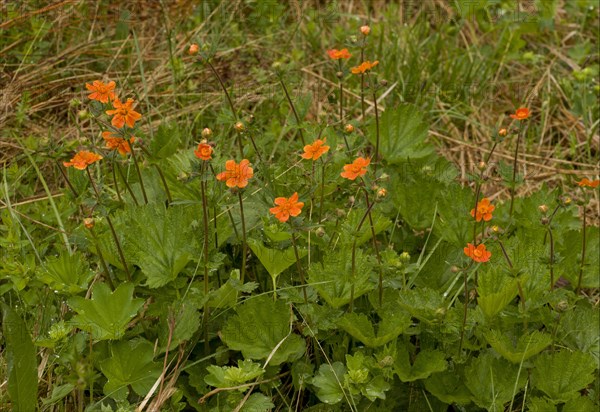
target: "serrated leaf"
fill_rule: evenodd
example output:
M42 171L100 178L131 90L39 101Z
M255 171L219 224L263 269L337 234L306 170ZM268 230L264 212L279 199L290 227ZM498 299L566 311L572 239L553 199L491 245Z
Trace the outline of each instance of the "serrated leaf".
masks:
M388 311L385 316L378 324L377 334L372 324L366 315L357 313L346 313L338 322L339 326L356 339L357 339L367 346L372 348L381 346L391 341L396 338L410 326L411 322L411 318L407 313L399 311L393 312Z
M374 284L370 282L370 278L372 266L359 248L356 251L356 277L352 279L352 267L351 248L343 248L330 254L323 264L319 263L312 263L308 271L310 284L328 304L334 308L338 308L349 303L351 294L351 289L353 282L355 286L354 297L355 299L375 288Z
M579 396L578 391L583 389L594 380L594 372L597 366L592 356L581 352L571 352L567 350L563 350L553 353L545 353L538 356L534 361L534 367L532 373L532 383L535 387L543 392L556 403L561 402L567 402Z
M445 309L441 293L428 288L415 288L417 289L402 290L399 295L398 304L400 307L408 312L414 317L422 321L429 323L435 322L439 317L439 313L440 309Z
M444 353L436 350L424 349L417 354L412 365L409 358L410 354L406 345L399 345L398 352L394 364L394 370L402 382L411 382L420 379L424 379L437 372L442 372L447 368L447 364Z
M152 140L150 140L149 151L154 158L163 159L172 155L176 152L181 140L181 136L179 128L175 123L171 124L161 123Z
M598 412L598 404L593 402L589 397L581 396L570 401L566 403L563 407L562 412Z
M3 332L5 340L5 351L4 355L6 360L8 384L7 389L11 401L12 411L19 412L27 412L36 410L38 385L37 366L36 354L34 346L26 325L16 312L11 308L5 305L2 305L3 312L2 323Z
M596 308L592 307L588 302L581 301L573 309L566 312L560 321L557 337L559 341L563 343L572 349L577 349L585 353L590 353L595 359L597 363L600 358L600 311Z
M77 296L69 299L67 304L78 314L71 319L75 325L81 329L90 332L95 340L118 339L122 337L129 322L133 318L144 303L144 299L133 298L134 285L123 282L114 292L111 292L108 286L102 283L97 283L92 290L92 295L91 299L87 299Z
M461 371L453 370L455 371L447 371L432 374L425 382L426 389L443 402L450 404L456 403L459 404L467 404L471 402L472 395L464 383L464 377Z
M389 108L381 115L379 120L380 138L380 153L389 163L394 164L406 159L416 159L426 157L434 152L433 147L424 143L428 135L428 126L424 121L419 108L411 104L402 104L395 108ZM376 134L375 125L372 123L368 135L372 145L376 145Z
M191 303L181 303L175 306L176 310L174 314L174 328L172 334L169 339L169 321L168 317L162 316L160 321L159 338L161 352L166 350L167 345L170 339L170 348L176 348L181 342L189 340L198 329L200 326L200 316L198 311Z
M311 383L315 386L317 397L323 402L329 404L334 404L340 402L344 396L343 382L346 369L342 362L334 362L331 366L328 364L322 364L319 369L317 375L313 378Z
M527 380L527 373L523 370L519 375L519 366L509 363L502 359L498 359L494 357L489 353L480 354L478 358L473 359L465 369L465 383L473 395L473 400L477 405L490 411L495 411L499 412L504 410L504 404L512 399L515 388L518 391L524 386Z
M78 252L71 254L64 252L57 257L51 257L46 261L42 270L39 275L39 279L55 291L63 292L67 294L76 294L87 289L88 285L94 274L89 268L83 255Z
M346 219L343 223L339 241L341 245L349 245L350 248L356 239L356 245L357 247L369 241L372 237L372 230L369 222L365 222L361 227L360 231L355 231L366 212L361 209L353 209L348 215ZM372 210L371 212L371 216L373 220L373 228L376 235L382 232L391 226L392 222L386 217L380 213Z
M273 409L275 406L271 399L265 395L261 393L253 393L248 399L245 403L240 412L267 412Z
M510 362L519 364L523 361L528 359L542 351L552 343L552 338L549 334L537 331L520 335L516 341L516 345L511 340L502 330L490 330L483 333L484 337L493 349Z
M270 297L263 295L256 298L251 298L235 309L237 314L228 319L222 331L222 339L229 348L241 351L244 357L248 359L266 359L283 339L283 342L272 356L270 364L277 365L287 361L292 361L301 357L305 350L305 342L301 337L295 334L288 335L290 330L290 309L288 305L281 301L274 302Z
M42 399L42 404L47 406L48 405L52 405L56 403L65 397L69 394L75 389L75 385L71 384L72 383L68 383L63 385L55 386L52 390L52 392L50 397Z
M211 365L206 368L209 374L204 377L206 383L211 386L219 388L226 388L246 383L260 376L266 372L259 364L247 359L245 360L238 360L238 366L236 367L225 366L221 367L215 365ZM246 387L240 390L244 391L249 388Z
M294 250L291 246L286 249L275 249L266 247L263 243L255 239L248 239L247 242L253 252L259 259L272 278L276 278L286 269L296 262L296 258ZM301 260L307 253L307 249L300 248L298 253Z
M139 396L145 396L160 375L162 370L162 365L158 362L153 362L153 350L154 346L149 342L144 340L137 340L133 341L125 341L112 343L110 347L110 357L100 362L99 368L104 375L108 380L104 387L104 394L115 399L125 399L129 393L128 386L131 385L131 387Z
M500 312L517 296L518 290L518 279L507 276L501 268L494 267L480 274L479 279L478 291L479 295L477 301L479 306L487 318L491 318Z

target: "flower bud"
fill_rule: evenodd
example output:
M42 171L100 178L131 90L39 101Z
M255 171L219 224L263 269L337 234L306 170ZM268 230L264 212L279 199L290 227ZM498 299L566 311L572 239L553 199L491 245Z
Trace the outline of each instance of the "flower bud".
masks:
M354 44L355 43L358 41L357 36L353 35L352 34L349 38L350 42Z
M236 124L235 122L234 128L236 131L241 133L242 132L245 130L245 125L241 122L237 122Z
M477 165L477 168L481 171L485 170L487 166L487 165L484 161L480 161Z
M371 30L369 26L367 25L365 25L360 27L360 31L364 36L368 36L369 35Z
M562 300L561 302L560 300L556 306L556 309L561 312L562 312L566 311L569 307L569 305L567 301Z
M499 130L498 133L499 136L504 137L508 134L508 132L506 128L503 128Z
M195 55L199 52L199 48L198 44L194 43L192 44L191 44L188 50L188 54L191 55Z
M563 204L565 205L569 205L572 201L572 199L568 196L563 199Z
M323 237L325 234L325 229L324 231L323 227L319 227L315 230L315 234L319 237Z
M388 355L384 357L378 362L378 364L379 366L383 368L383 367L392 366L394 363L394 359L392 356Z
M408 263L410 260L411 255L407 252L402 252L399 257L401 262L406 263Z
M385 188L380 188L377 192L377 198L383 198L387 196L388 192Z
M456 266L452 266L450 270L451 270L452 273L458 273L462 270L460 268Z
M540 221L542 225L547 225L549 223L549 219L547 217L543 217Z
M204 128L201 133L201 136L206 139L207 139L211 137L213 133L211 129L209 128Z
M77 115L81 120L85 120L91 117L88 111L84 109L83 109L79 111L78 111Z
M95 222L93 218L84 218L83 221L84 225L87 229L91 229L95 226Z
M543 204L539 206L538 205L538 209L542 214L546 214L548 212L548 208L547 205Z
M339 71L337 72L336 73L336 77L340 79L343 77L343 72Z
M342 209L336 209L336 215L340 218L342 218L346 216L346 212Z
M355 197L353 196L349 196L348 201L349 204L352 205L355 203Z
M346 124L344 128L344 130L346 133L350 133L354 132L354 126L351 124Z
M379 176L378 180L382 181L386 181L389 180L389 175L385 173L384 173Z
M386 79L382 79L380 82L380 84L382 87L386 87L388 85L388 81Z
M75 98L74 98L69 101L69 106L71 107L75 107L81 105L81 101L79 99Z

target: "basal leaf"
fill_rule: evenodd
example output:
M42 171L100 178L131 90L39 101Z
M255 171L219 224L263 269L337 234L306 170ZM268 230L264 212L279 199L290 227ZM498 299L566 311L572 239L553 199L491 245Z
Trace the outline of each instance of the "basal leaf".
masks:
M373 231L372 230L369 222L364 222L361 228L357 233L356 229L365 214L365 210L359 209L353 209L348 215L346 219L342 225L342 229L340 235L340 244L345 245L353 245L355 238L357 247L365 243L371 239ZM372 210L371 214L373 221L373 228L376 235L382 232L391 226L392 222L380 213Z
M356 261L355 278L352 277L352 267L351 248L343 248L330 254L323 263L312 263L308 271L310 284L328 304L334 308L338 308L349 303L351 294L351 287L354 282L355 286L354 295L355 299L375 288L374 284L370 282L370 278L372 266L359 248L356 251Z
M502 330L491 330L484 332L485 338L493 349L506 359L513 363L519 363L539 353L552 343L552 338L549 334L537 331L520 335L517 341L516 337L512 340L516 340L516 345Z
M411 104L402 104L395 108L389 108L381 115L379 124L380 130L380 154L391 164L398 163L405 159L416 159L425 157L433 153L433 146L424 144L428 134L428 126L424 121L419 109L415 106ZM375 125L372 124L368 134L370 141L374 146L376 142L376 134Z
M131 387L139 396L145 396L160 375L162 370L162 365L158 362L153 362L154 347L150 342L143 340L135 340L133 341L124 341L112 343L110 347L110 357L100 362L99 367L101 371L108 380L104 387L104 394L115 399L125 399L129 393L128 386L131 385Z
M27 412L36 410L38 395L38 383L36 354L34 346L26 325L16 312L10 307L3 305L2 327L5 340L5 348L4 355L6 360L8 384L7 389L11 401L12 411L19 412Z
M416 354L413 364L411 366L409 349L404 345L399 345L396 359L394 365L394 370L402 382L411 382L420 379L424 379L437 372L442 372L447 368L447 364L444 353L436 350L425 349Z
M594 373L598 366L591 355L577 351L573 352L565 349L554 353L543 353L534 360L534 367L532 373L532 383L535 387L543 392L556 403L561 402L567 402L579 396L578 392L594 381Z
M450 404L455 403L464 405L470 403L472 397L471 393L464 383L464 377L461 370L454 370L452 371L447 371L432 374L425 382L426 389L443 402Z
M516 296L518 292L518 279L509 277L500 269L496 267L492 268L484 272L479 276L478 301L478 305L486 316L486 317L491 318L503 310Z
M176 152L181 140L181 134L179 128L176 123L171 124L161 123L159 126L157 131L154 136L150 141L149 150L154 158L163 159L172 155Z
M271 411L275 406L271 399L265 395L261 393L253 393L244 404L240 412L259 412L257 411L266 412Z
M351 335L369 347L376 347L381 346L391 341L396 338L405 330L410 326L411 322L410 316L406 312L397 311L397 313L386 312L388 313L378 324L377 335L375 332L374 327L366 315L357 313L346 313L339 321L339 326Z
M241 351L245 359L266 359L283 339L283 342L277 349L271 359L270 364L277 365L287 361L292 361L299 358L305 352L305 342L301 337L295 334L288 335L290 330L290 307L282 301L273 301L270 297L263 295L256 298L252 298L236 308L236 314L228 319L222 331L222 339L229 348Z
M591 306L587 301L580 301L572 310L566 311L560 321L557 335L559 340L572 349L577 349L585 353L590 353L595 359L597 363L600 358L600 310Z
M444 307L442 294L440 293L428 288L415 288L417 289L401 290L398 301L399 306L408 312L414 317L422 321L429 323L435 322L439 317L439 311Z
M473 359L465 369L465 383L473 395L473 400L477 405L490 411L495 411L499 412L504 410L504 404L510 400L516 387L517 392L524 386L527 380L527 375L526 371L519 372L519 366L509 363L502 359L498 359L489 353L480 354L478 358Z
M77 296L68 300L69 306L78 314L71 319L75 325L81 329L90 332L95 340L118 339L122 337L129 322L133 318L144 303L143 299L133 298L134 285L123 282L115 291L111 292L108 286L102 283L97 283L93 289L91 299L87 299Z
M225 388L246 383L260 376L266 372L259 364L247 359L248 360L238 360L238 366L236 367L225 366L221 367L215 365L211 365L206 368L209 373L204 379L208 385L219 388ZM249 388L247 387L241 390L248 389Z
M54 290L68 294L76 294L87 289L88 285L94 274L89 268L83 255L78 252L71 254L64 252L57 257L50 257L46 262L39 276L40 280Z
M327 404L335 404L341 401L344 397L345 392L343 387L344 383L344 376L347 370L342 362L334 362L331 366L328 364L322 364L316 376L312 378L311 384L315 386L317 398Z

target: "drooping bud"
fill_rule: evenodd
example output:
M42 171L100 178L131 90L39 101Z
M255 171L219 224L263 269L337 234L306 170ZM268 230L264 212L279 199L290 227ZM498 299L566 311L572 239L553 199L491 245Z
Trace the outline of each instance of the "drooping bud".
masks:
M201 136L206 139L208 139L212 136L213 132L212 131L210 128L204 128L201 133Z
M503 128L499 130L498 133L499 136L504 137L508 134L508 132L506 128Z
M84 218L83 222L85 227L88 229L92 229L95 225L95 222L93 218Z
M245 130L245 125L241 122L236 122L234 126L234 128L236 131L241 133L242 132Z
M548 208L547 205L543 204L539 206L538 205L538 209L542 214L546 214L548 212Z
M188 50L188 54L191 55L195 55L199 52L199 48L198 44L192 43L194 44L191 44Z
M351 124L346 124L344 127L344 131L347 133L351 133L354 132L354 126Z
M360 29L361 33L365 36L367 36L369 35L371 30L369 26L368 25L364 25L360 27Z

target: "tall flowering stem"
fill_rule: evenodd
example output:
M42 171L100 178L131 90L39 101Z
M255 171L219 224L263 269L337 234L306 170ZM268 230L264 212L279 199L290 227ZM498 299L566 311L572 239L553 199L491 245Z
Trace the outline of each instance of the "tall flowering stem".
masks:
M578 283L576 289L576 293L579 294L583 278L583 271L585 262L586 248L586 205L588 200L586 191L584 194L584 201L582 205L583 212L582 229L582 248L580 268L579 267ZM595 189L600 186L600 180L597 179L592 181L587 178L583 178L578 184L583 190L590 189Z
M530 115L529 109L525 108L520 108L516 110L515 114L511 114L510 117L520 122L519 125L519 130L517 135L517 139L514 156L513 165L513 172L511 186L511 198L509 214L509 218L512 219L513 213L514 200L516 188L516 179L517 169L518 155L521 136L523 134L524 126L524 120L528 119Z
M239 201L241 218L242 230L242 238L243 242L242 247L242 261L241 274L240 278L242 283L244 282L245 276L247 256L248 250L246 232L246 227L244 214L243 203L243 199L241 191L238 190L238 197Z
M372 237L372 244L375 251L378 264L379 268L378 269L379 274L378 285L378 291L379 305L382 306L383 292L383 274L381 257L378 248L376 238L376 234L373 220L371 212L372 207L369 199L368 192L365 186L364 180L362 180L362 188L365 194L365 200L367 207L368 212L368 216Z
M126 273L128 281L131 281L131 277L124 253L121 246L119 239L113 225L109 215L107 213L106 219L113 238L115 242L120 259ZM96 185L88 168L86 168L87 175L89 179L97 198L98 202L102 200L98 189Z
M298 126L298 131L300 138L302 144L305 145L306 144L304 138L301 124L300 119L294 104L290 96L286 86L281 76L279 76L279 80L287 100L289 104L295 118L296 122Z
M203 216L203 227L204 231L203 242L204 272L204 292L206 297L209 292L209 269L208 271L209 258L208 254L209 250L208 243L209 225L208 208L206 194L206 186L207 182L204 178L206 167L203 161L201 171L201 182L200 180L202 202ZM205 351L207 354L209 350L208 331L208 321L209 313L208 300L204 306L203 316Z
M351 280L352 278L350 295L349 310L348 308L349 314L353 312L354 300L356 277L356 249L357 237L355 237L352 247L351 262ZM363 216L356 229L356 232L359 232L366 219L369 215L374 203L371 203Z
M304 274L304 270L301 263L300 262L300 258L297 244L295 234L292 233L292 235L291 239L293 247L296 260L296 263L297 269L299 273L302 285L302 289L303 293L304 302L306 305L308 301L307 299L306 282Z
M148 199L145 188L140 168L138 162L137 157L135 154L135 150L132 148L131 152L135 167L139 180L141 189L145 204L148 204Z
M379 116L377 100L376 89L371 83L371 78L370 73L368 75L370 84L373 90L374 113L375 113L376 137L376 143L374 159L375 159L374 166L374 175L377 179L377 168L379 161L379 157L380 135Z

